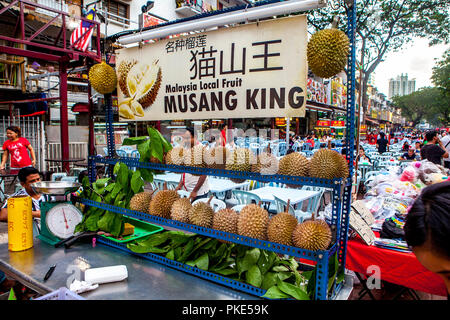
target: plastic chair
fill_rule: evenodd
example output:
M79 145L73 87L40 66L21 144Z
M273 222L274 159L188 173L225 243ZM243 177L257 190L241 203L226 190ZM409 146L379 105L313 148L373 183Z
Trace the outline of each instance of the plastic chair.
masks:
M67 173L63 172L59 172L61 173L53 173L51 176L51 181L60 181L62 178L67 176Z
M164 188L164 184L166 181L158 179L154 179L152 183L151 184L153 190L159 189L157 190L163 190Z
M238 204L251 204L253 201L257 204L261 201L260 197L256 195L246 191L238 190L233 190L232 193L233 198L237 200Z
M238 204L240 205L236 205L231 208L233 210L239 213L246 205L247 204Z
M308 151L312 150L312 145L309 143L304 143L302 147L302 151Z
M103 147L103 150L105 154L105 156L108 156L108 148L107 147Z
M120 157L127 157L127 155L128 155L126 151L118 149L117 151L116 149L116 154Z
M135 150L131 151L130 157L135 158L141 159L140 158L140 154L138 150Z
M170 190L175 190L178 185L178 182L168 181L167 184L167 189Z
M287 151L287 146L286 142L280 142L278 145L277 155L279 156L283 156L286 155Z
M294 216L298 221L300 223L307 219L311 217L312 215L305 212L301 210L295 210L291 204L289 204L288 212ZM285 212L287 204L287 202L286 202L275 196L274 196L277 212Z
M361 173L361 181L363 182L365 181L365 177L366 173L372 169L373 167L373 165L365 164L358 164L358 169Z
M180 196L182 198L188 198L190 195L191 194L187 191L183 190L178 190L177 192Z
M213 209L216 212L222 209L225 209L226 207L226 203L221 200L214 198L212 198L210 204L210 205ZM195 205L196 203L203 202L208 202L209 200L209 198L202 198L193 202L192 205Z
M127 146L123 146L119 147L118 151L119 150L122 150L126 152L127 153L131 153L134 149L133 147L129 146L125 145Z
M260 144L256 143L257 142L252 142L251 144L250 142L250 147L249 149L256 155L260 154L259 153L260 148Z
M202 145L207 146L209 145L209 142L207 141L202 141L202 143L201 141Z

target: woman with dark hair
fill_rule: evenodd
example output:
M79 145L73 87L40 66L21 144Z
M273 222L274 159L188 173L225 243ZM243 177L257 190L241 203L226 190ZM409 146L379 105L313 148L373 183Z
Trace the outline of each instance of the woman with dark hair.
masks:
M427 269L437 274L443 278L449 294L450 294L450 181L434 184L425 188L416 200L410 210L407 216L404 228L405 236L405 240L412 249L419 262Z
M21 137L21 131L19 127L15 126L11 126L6 129L6 133L8 138L9 139L4 142L3 147L4 152L2 158L0 166L0 170L4 170L8 158L11 154L11 161L10 168L12 173L17 173L21 168L35 166L36 162L36 158L34 150L29 141L25 138ZM28 153L29 150L30 156Z

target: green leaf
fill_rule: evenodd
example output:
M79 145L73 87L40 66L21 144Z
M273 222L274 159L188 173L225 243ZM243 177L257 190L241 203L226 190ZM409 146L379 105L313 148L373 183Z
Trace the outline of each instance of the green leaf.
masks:
M282 299L289 298L289 295L288 295L283 292L279 290L277 286L272 286L274 287L270 287L262 297L270 299Z
M141 168L136 170L140 170L141 176L144 180L144 181L149 182L153 182L153 171L145 168Z
M265 290L269 289L271 287L276 285L278 277L278 274L274 272L268 272L264 274L263 279L261 286L262 289Z
M123 224L124 224L122 215L117 213L114 213L114 217L112 221L110 229L110 233L115 237L119 237L120 236L123 229Z
M116 184L117 183L109 183L105 188L105 189L107 192L111 192L114 188Z
M102 178L104 179L99 179L93 184L99 188L101 188L105 187L106 183L107 183L112 179L110 178Z
M168 259L174 260L175 258L175 252L173 248L171 251L170 249L169 253L168 251L165 257Z
M82 180L82 186L84 190L89 189L90 185L89 177L87 176L85 176Z
M193 250L194 246L195 239L190 239L187 244L183 249L183 252L179 260L181 262L182 262L186 261L189 256Z
M231 268L227 268L227 269L212 271L213 272L226 276L233 275L231 274L236 274L237 272L236 270Z
M158 232L160 233L156 233L143 240L137 240L137 243L142 246L153 247L157 247L166 242L169 236L170 235L166 232Z
M262 274L266 274L265 273L272 268L276 256L275 252L262 250L259 258L257 263L260 270Z
M139 151L140 157L140 161L149 161L150 157L150 140L148 140L138 145L137 146L137 150Z
M276 272L280 272L289 271L289 268L285 266L279 265L280 266L276 266L272 268L272 271Z
M110 211L106 211L106 212L98 221L97 225L98 229L106 232L110 232L111 234L110 230L113 223L113 221L115 217L115 213Z
M207 253L205 253L195 260L195 265L200 269L204 270L208 270L209 262L209 257Z
M246 251L245 255L243 258L237 259L237 267L239 274L241 274L246 271L252 266L256 264L259 258L260 254L260 249L256 248L253 248L253 249Z
M172 145L168 142L160 132L154 128L150 127L148 127L147 130L149 134L149 136L156 135L158 135L161 143L165 152L167 152L171 150L172 149Z
M118 162L114 165L113 174L116 175L120 172L119 171L121 166L120 162Z
M125 138L122 143L122 145L134 145L139 144L147 140L148 138L148 136L143 136L139 137L133 137Z
M136 170L132 175L131 182L131 189L132 189L134 193L138 193L142 191L142 187L144 186L144 181L142 180L140 171Z
M246 275L246 282L256 287L260 287L262 282L262 275L260 270L257 265L253 265L247 270Z
M89 215L85 222L85 227L87 231L97 231L98 229L98 222L103 212L101 211L96 211Z
M296 286L289 283L284 282L278 279L277 282L277 286L279 290L293 297L298 300L310 300L308 294L301 288Z
M158 132L154 129L149 127L148 130L150 137L150 142L151 140L150 146L151 156L155 157L156 158L160 161L162 162L163 160L164 149L162 143L161 138Z

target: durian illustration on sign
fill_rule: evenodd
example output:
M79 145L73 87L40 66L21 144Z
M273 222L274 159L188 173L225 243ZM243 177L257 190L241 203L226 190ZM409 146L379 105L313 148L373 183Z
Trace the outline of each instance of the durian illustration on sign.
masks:
M143 112L152 105L156 99L161 86L162 74L162 69L158 64L160 60L155 60L151 65L143 62L138 62L134 61L123 61L119 64L118 71L118 81L119 87L125 98L119 105L119 116L126 119L134 119L137 117L142 117L146 114Z

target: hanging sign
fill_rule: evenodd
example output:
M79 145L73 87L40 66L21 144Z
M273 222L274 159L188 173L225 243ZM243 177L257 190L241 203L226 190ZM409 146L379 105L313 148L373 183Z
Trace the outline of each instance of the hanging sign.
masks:
M331 126L334 127L345 127L345 121L343 120L332 120L331 122Z
M278 126L286 126L286 118L275 118L275 125Z
M330 121L328 120L318 120L316 124L319 127L329 127L330 125Z
M191 119L294 117L304 117L306 101L307 63L306 56L307 34L306 16L297 16L226 28L169 39L117 51L117 67L119 80L118 91L121 121L142 121Z

